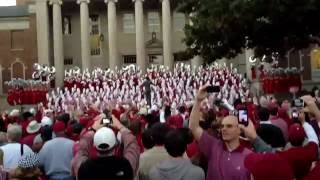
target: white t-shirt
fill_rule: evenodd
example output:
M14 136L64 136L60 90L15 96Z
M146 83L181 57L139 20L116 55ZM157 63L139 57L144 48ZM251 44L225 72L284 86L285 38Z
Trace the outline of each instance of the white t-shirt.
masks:
M0 147L3 152L3 164L5 171L10 171L18 167L18 161L20 160L21 156L21 144L19 143L10 143L1 147ZM23 145L23 155L29 154L33 152L27 145Z

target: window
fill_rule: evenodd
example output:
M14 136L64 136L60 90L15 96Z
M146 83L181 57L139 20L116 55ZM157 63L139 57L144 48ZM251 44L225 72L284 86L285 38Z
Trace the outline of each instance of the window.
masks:
M149 12L148 15L148 29L149 33L156 32L160 32L160 20L159 13L157 12Z
M90 39L91 55L93 56L97 56L101 55L101 40L100 35L101 37L100 31L101 33L100 26L100 22L99 15L90 15L89 22L90 20Z
M24 37L24 33L23 30L12 30L11 33L11 49L14 50L23 50Z
M63 16L63 34L66 35L70 35L71 33L71 16Z
M177 31L183 31L184 28L186 23L186 19L185 14L181 13L175 13L173 14L174 24L174 30Z
M136 62L136 55L124 55L123 58L123 63L126 64L135 64Z
M123 32L126 33L135 33L135 27L134 14L126 13L127 14L123 14Z
M73 63L73 59L71 58L67 58L65 59L64 60L64 65L72 65Z
M312 65L313 69L319 70L320 68L320 49L318 48L316 48L312 50L311 53L311 57Z

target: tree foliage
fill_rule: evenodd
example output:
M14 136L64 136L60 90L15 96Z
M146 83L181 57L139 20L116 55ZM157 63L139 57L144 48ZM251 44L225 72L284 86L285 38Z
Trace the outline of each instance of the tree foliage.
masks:
M177 0L179 11L190 15L191 24L187 24L185 29L187 50L188 54L200 55L207 60L212 61L225 57L232 58L236 56L246 48L254 49L256 56L269 55L274 52L278 52L281 55L285 55L288 50L293 49L303 49L314 43L319 43L320 29L320 0Z

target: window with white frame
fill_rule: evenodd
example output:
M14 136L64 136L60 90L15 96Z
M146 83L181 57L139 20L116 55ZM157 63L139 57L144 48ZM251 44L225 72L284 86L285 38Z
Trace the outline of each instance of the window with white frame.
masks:
M101 42L100 37L101 33L100 26L100 20L99 15L90 15L90 19L89 17L90 23L90 39L91 55L93 56L97 56L101 55Z
M179 13L175 12L173 15L174 26L174 30L177 31L183 31L184 28L186 23L186 18L185 14L181 13Z
M149 33L156 32L160 32L160 20L159 13L157 12L148 12L147 16L148 20L148 31Z
M135 25L134 14L130 13L127 13L123 14L123 32L126 33L135 33Z

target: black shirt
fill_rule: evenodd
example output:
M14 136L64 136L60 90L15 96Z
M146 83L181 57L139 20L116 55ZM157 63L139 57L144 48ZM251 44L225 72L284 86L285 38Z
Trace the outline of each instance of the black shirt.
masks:
M131 166L128 160L124 158L120 157L111 156L109 157L100 157L96 159L90 159L86 161L82 164L81 165L78 172L78 180L132 180L133 178L133 171Z

